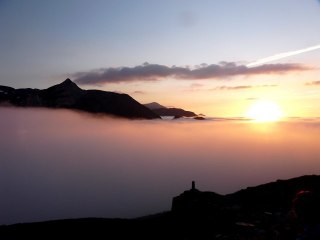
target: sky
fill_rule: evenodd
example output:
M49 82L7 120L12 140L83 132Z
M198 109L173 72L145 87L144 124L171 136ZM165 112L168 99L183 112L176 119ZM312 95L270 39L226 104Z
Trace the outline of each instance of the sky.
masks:
M189 183L194 179L200 190L230 193L245 187L307 174L317 174L319 169L320 65L320 0L270 0L266 1L248 0L109 0L0 0L0 84L20 88L47 88L69 78L84 89L97 89L129 94L141 103L157 102L162 105L179 107L209 116L208 121L176 120L132 121L98 116L65 110L0 108L0 194L0 224L77 217L134 217L170 209L171 198L189 188ZM270 114L279 108L285 117L299 117L277 122L253 124L239 119L252 109L262 115L269 112L260 106L271 106ZM256 104L264 99L264 105Z
M10 0L0 0L0 85L7 85L17 88L45 88L58 83L69 77L84 89L96 89L120 92L129 94L141 103L156 102L166 106L175 106L210 116L227 117L243 117L252 104L259 99L267 99L277 103L286 116L320 117L320 51L319 47L320 41L320 2L316 0L270 0L266 1L238 0L229 1L223 0L205 1L171 0L155 1L151 0L121 1L58 0L52 1L30 0L26 1ZM252 64L266 58L273 60L256 65Z

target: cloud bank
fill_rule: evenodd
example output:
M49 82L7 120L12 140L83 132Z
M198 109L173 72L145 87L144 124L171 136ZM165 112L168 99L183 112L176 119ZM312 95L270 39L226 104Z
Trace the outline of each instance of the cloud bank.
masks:
M159 120L149 121L129 121L65 110L0 108L0 194L0 224L49 220L54 219L90 217L137 217L170 209L172 198L190 187L191 180L195 180L199 189L214 191L220 193L230 193L243 188L276 180L280 178L284 179L306 174L318 174L320 167L320 150L319 146L320 134L319 119L315 122L306 121L302 123L277 123L261 129L245 122L227 121L163 121Z
M296 71L300 71L309 70L309 68L300 64L267 64L250 68L244 65L238 65L233 62L222 62L219 64L210 64L212 65L203 64L196 68L171 66L169 67L164 65L144 63L145 64L133 67L105 68L84 72L75 73L72 77L76 83L88 85L95 84L120 83L125 82L148 81L154 81L168 78L172 78L182 80L190 80L213 79L217 80L231 77L245 75L247 76L265 74L281 74Z

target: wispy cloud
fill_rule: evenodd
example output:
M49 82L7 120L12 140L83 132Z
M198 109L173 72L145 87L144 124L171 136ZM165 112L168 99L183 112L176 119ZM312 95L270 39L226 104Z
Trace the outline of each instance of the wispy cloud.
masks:
M252 86L248 85L245 85L241 86L220 86L213 89L211 90L239 90L252 88Z
M184 90L184 91L189 92L193 92L200 91L204 90L205 85L200 83L192 83L190 86L185 89Z
M280 74L295 71L302 71L311 69L306 66L299 64L267 64L250 68L244 65L238 65L233 62L222 62L219 64L213 64L209 65L203 64L195 68L174 66L170 67L164 65L143 63L145 64L133 67L105 68L84 72L78 72L73 75L74 81L80 84L96 84L119 83L125 82L148 81L155 81L168 78L172 78L182 80L219 79L223 79L230 77L245 75L245 76L264 74Z
M146 94L146 92L144 91L134 91L133 94Z
M270 87L276 87L279 85L242 85L238 86L219 86L215 88L211 89L212 90L239 90L255 88Z
M206 85L198 83L194 83L190 85L190 88L199 88L204 86Z
M320 49L320 45L315 45L317 46L314 46L298 50L286 52L281 53L270 56L253 62L246 65L248 67L255 67L264 64L274 61L278 60L292 56L308 52Z
M320 80L318 81L314 81L306 83L306 85L310 86L315 85L320 85Z

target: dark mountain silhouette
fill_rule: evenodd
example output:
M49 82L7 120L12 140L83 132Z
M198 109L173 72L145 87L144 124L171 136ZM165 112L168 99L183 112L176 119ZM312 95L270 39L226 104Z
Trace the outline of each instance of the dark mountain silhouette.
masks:
M58 238L64 237L73 239L82 237L93 239L111 238L116 239L229 239L243 239L294 240L299 229L296 222L291 216L290 212L292 205L292 201L298 191L303 190L311 190L319 200L320 186L320 176L310 175L286 180L282 180L254 187L250 187L232 194L222 195L212 192L204 192L196 189L194 182L192 188L173 198L171 211L134 219L102 219L94 218L52 221L37 223L18 224L6 226L0 226L0 239L15 239L22 238L42 239L47 236Z
M200 116L197 116L193 118L196 120L207 120L205 118Z
M143 105L152 110L161 108L165 108L167 107L163 106L156 102L152 102L152 103L143 104Z
M188 111L178 108L160 108L158 109L153 109L152 111L161 116L173 116L188 117L192 117L197 116L194 112Z
M160 116L174 116L177 120L177 118L186 117L193 117L197 116L194 112L183 110L185 109L177 108L168 108L163 106L158 103L154 102L146 104L143 105L147 107L155 113Z
M212 192L204 192L199 190L195 188L195 183L193 180L192 184L192 188L189 190L185 191L180 195L173 198L172 203L172 211L183 215L187 214L201 214L202 212L206 213L214 209L219 205L223 203L224 197L225 196Z
M69 79L67 79L63 82L43 90L27 88L25 89L16 89L4 86L0 86L0 105L10 105L22 107L37 107L60 108L64 108L81 110L93 113L103 113L133 119L154 119L159 118L159 116L144 106L139 103L127 94L122 94L97 90L83 90Z

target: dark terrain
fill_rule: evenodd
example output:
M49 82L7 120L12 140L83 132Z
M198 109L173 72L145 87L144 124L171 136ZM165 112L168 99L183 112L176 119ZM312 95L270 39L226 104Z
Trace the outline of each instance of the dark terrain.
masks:
M80 238L89 239L271 239L295 239L297 224L291 215L292 201L297 192L301 190L309 190L315 193L320 193L320 176L310 175L286 180L282 180L254 187L250 187L232 194L222 195L212 192L204 192L195 188L194 183L192 188L173 198L171 211L134 219L103 219L95 218L62 220L33 223L18 224L6 226L0 226L0 239L45 239L49 238L62 239L76 239Z
M168 108L163 106L158 103L154 102L146 104L144 104L144 105L155 113L160 116L174 116L175 118L188 117L195 117L198 115L194 113L195 112L185 110L180 108L174 108L172 107Z
M160 118L157 114L152 111L135 100L127 94L122 94L97 90L83 90L69 79L67 79L63 82L43 90L29 88L23 89L16 89L9 87L0 85L0 106L36 107L57 108L75 109L93 113L100 113L132 119L155 119Z

